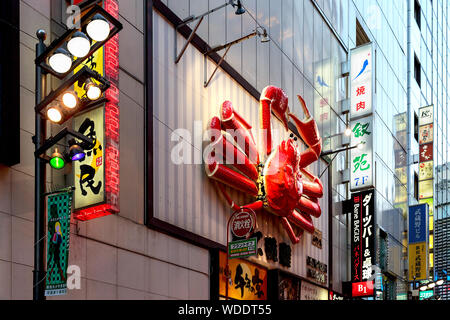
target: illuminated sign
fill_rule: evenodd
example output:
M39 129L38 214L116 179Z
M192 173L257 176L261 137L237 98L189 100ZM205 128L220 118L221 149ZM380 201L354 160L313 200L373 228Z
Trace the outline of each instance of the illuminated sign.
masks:
M219 256L219 295L222 297L228 297L232 299L243 300L267 300L267 269L259 266L246 260L240 259L233 259L228 261L231 274L231 278L226 278L224 271L226 267L227 259L227 253L220 251Z
M351 122L350 127L352 131L351 138L351 145L354 146L358 145L361 146L350 150L350 168L351 190L353 191L368 187L372 187L374 183L373 179L374 175L373 150L373 117L368 117L356 120Z
M428 204L423 204L417 205L409 207L409 221L408 244L409 276L410 281L427 279L428 269L427 261L428 249L428 232L429 228L428 223Z
M427 250L428 246L425 242L421 242L423 243L409 244L408 248L409 272L409 281L414 281L414 276L416 280L424 280L428 278Z
M228 244L228 253L229 259L238 258L242 258L251 256L257 254L257 238L250 238L252 239L241 240L230 242Z
M75 209L74 214L75 219L82 220L88 220L107 215L119 212L120 167L119 160L119 144L120 140L119 129L120 118L118 80L119 80L119 43L118 34L116 34L91 58L85 62L91 69L95 70L108 79L111 85L109 89L105 92L105 98L108 100L102 108L104 109L104 122L101 134L96 127L95 132L97 137L102 136L102 155L101 157L92 150L91 156L95 157L95 163L91 163L89 167L94 168L96 179L103 175L102 187L100 187L100 191L96 193L99 186L96 180L88 179L83 187L84 193L81 189L80 182L79 171L74 173L74 178L76 189L80 194L74 194ZM103 0L102 3L106 11L117 19L119 15L119 9L117 0ZM92 177L93 173L92 169L88 169L82 180ZM80 0L74 0L73 4L77 4L81 2ZM90 192L92 185L94 190ZM76 91L81 88L75 87ZM88 164L86 159L84 164Z
M370 191L356 193L352 194L351 205L352 209L351 213L351 282L356 283L364 282L372 277L373 270L372 267L375 263L375 249L374 245L375 241L375 230L374 201L375 195L374 190L368 190Z
M300 289L301 300L328 300L328 290L312 284L305 281L301 281L301 291Z
M424 300L433 296L434 294L433 290L428 290L424 291L420 291L419 294L419 300Z
M100 107L95 109L74 117L74 124L75 130L94 140L95 143L92 149L82 145L86 155L84 159L73 162L74 183L76 187L74 195L74 209L77 210L95 205L104 203L105 199L104 184L105 184L104 171L104 108Z
M409 211L409 235L408 239L410 244L415 243L427 242L428 230L427 222L428 218L428 204L419 204L421 205L410 206Z
M374 285L373 281L365 281L367 282L362 282L352 283L352 297L356 297L373 296L374 292Z
M371 43L358 47L351 50L351 68L350 72L351 90L351 103L350 118L353 119L370 115L373 111L373 71L373 50L372 45Z

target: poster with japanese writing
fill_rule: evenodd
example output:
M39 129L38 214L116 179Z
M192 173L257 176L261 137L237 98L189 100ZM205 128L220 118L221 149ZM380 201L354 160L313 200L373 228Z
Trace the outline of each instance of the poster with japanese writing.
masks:
M434 121L434 116L433 118L434 113L433 112L434 106L432 105L424 107L423 107L419 109L419 126L421 126L433 123Z
M424 162L433 160L433 143L426 143L428 144L424 144L420 145L419 150L419 160L420 162Z
M353 191L365 188L372 187L374 183L373 143L373 117L366 117L351 122L350 127L352 131L351 138L351 146L359 146L350 150L350 168L351 190Z
M76 210L100 204L105 201L105 191L104 180L105 180L104 163L104 107L99 107L76 116L73 121L74 129L84 135L94 140L94 147L85 145L81 142L80 146L85 150L85 158L79 161L73 162L73 170L75 190L74 197L74 209Z
M425 144L433 141L433 124L426 124L428 125L420 126L419 129L419 144Z
M409 281L420 280L424 280L428 279L427 274L428 276L427 248L427 244L423 242L421 243L410 244L408 247L408 253L409 277Z
M430 179L434 178L433 177L433 161L430 161L426 162L421 162L419 165L419 181Z
M267 300L267 269L243 259L233 259L228 261L231 274L231 278L228 279L228 289L227 286L227 279L224 272L227 261L227 253L220 251L219 256L219 295L222 297L226 297L228 292L228 298L240 300Z
M351 50L350 57L351 62L350 77L351 103L350 118L354 119L370 115L373 111L373 72L375 69L373 65L374 58L373 55L373 47L372 43L369 43Z
M70 221L72 206L72 192L67 193L62 193L48 197L47 202L47 268L46 279L45 296L50 296L63 295L67 293L67 273L69 249Z
M351 201L352 205L351 216L351 282L357 283L369 280L372 276L373 267L376 263L376 255L374 250L375 246L375 218L374 214L375 196L374 190L371 190L363 192L353 193Z
M433 180L427 180L423 181L419 181L419 199L423 199L433 197Z

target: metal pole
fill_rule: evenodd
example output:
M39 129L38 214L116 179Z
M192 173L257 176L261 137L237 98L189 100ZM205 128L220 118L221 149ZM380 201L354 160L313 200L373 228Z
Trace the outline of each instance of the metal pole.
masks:
M33 282L33 301L45 300L44 290L45 280L44 249L45 225L44 220L45 216L45 212L44 208L45 204L44 198L46 174L45 169L45 163L39 157L35 157L35 211L34 220L35 224L34 243L34 259ZM41 67L37 64L35 77L35 104L38 105L42 100L46 93L46 78ZM46 133L46 120L41 117L39 113L35 111L35 137L34 135L35 150L39 149L45 139ZM46 38L46 32L40 28L36 34L39 42L36 46L36 57L39 57L46 49L44 42Z

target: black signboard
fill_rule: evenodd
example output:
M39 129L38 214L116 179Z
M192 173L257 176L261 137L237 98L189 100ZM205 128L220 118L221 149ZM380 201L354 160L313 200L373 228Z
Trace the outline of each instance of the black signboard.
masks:
M373 271L372 269L376 262L375 259L375 217L374 212L375 198L375 194L374 190L352 193L351 204L351 258L351 282L363 282L371 279Z

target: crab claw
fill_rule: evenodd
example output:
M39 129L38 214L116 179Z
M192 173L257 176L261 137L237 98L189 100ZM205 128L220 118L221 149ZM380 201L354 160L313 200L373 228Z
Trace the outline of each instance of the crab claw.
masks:
M297 118L294 114L289 114L290 117L294 122L298 131L299 131L301 137L309 147L306 151L301 154L300 164L300 168L306 167L310 164L318 159L320 155L322 148L322 140L319 134L317 124L310 114L305 102L302 97L298 95L298 98L302 106L305 116L305 120L301 120Z
M284 127L288 130L288 115L289 113L288 98L284 91L280 88L273 86L268 86L263 89L260 100L261 103L265 102L266 103L270 103L270 109L279 120L283 123Z

